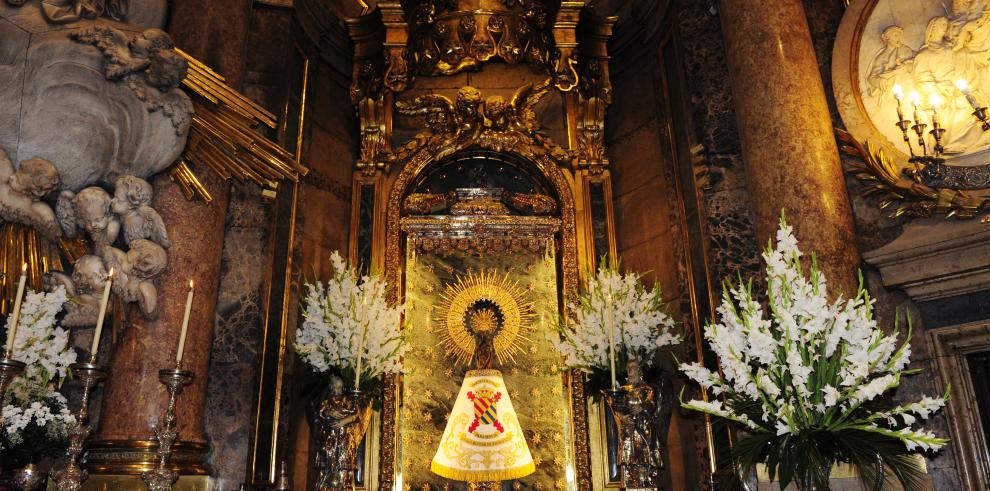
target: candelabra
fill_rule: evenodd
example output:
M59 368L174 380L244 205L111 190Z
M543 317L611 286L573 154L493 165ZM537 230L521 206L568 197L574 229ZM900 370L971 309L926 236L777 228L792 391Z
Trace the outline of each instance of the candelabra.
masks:
M177 364L176 368L159 370L159 380L166 386L169 396L169 400L163 421L156 425L155 432L158 443L157 453L159 460L157 467L143 474L142 479L151 491L169 491L178 478L178 474L167 467L174 443L178 435L175 414L176 401L183 388L190 383L194 377L194 372L181 369L181 364Z
M24 371L26 364L22 362L12 359L12 353L8 351L0 362L0 420L3 416L3 397L11 383L18 375Z
M904 141L908 148L910 156L909 162L913 164L915 169L912 175L918 182L936 178L944 173L945 160L943 156L945 152L943 141L946 131L939 118L939 111L942 101L938 94L932 95L930 100L931 112L931 130L925 132L928 126L921 118L921 96L916 92L912 92L909 97L913 107L913 121L905 118L902 102L903 90L900 85L894 85L893 92L897 107L897 121L895 125L900 129ZM990 131L990 117L987 106L981 106L970 90L965 80L959 80L954 83L973 109L972 115L983 131ZM912 143L912 136L916 138L916 144ZM933 141L929 143L927 139L929 135Z
M67 462L64 468L51 476L53 480L57 491L77 491L81 489L82 484L88 477L88 472L79 467L78 462L83 450L83 446L92 429L89 423L89 399L93 388L107 376L107 371L95 364L95 360L91 359L89 363L77 363L70 365L73 375L83 383L83 392L80 406L75 417L75 421L69 435L69 446L67 450Z

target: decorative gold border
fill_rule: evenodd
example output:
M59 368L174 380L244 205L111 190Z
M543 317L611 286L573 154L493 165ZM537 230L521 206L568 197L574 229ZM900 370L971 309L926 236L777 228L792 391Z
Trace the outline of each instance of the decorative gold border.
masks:
M404 294L402 290L403 266L403 241L400 216L402 199L417 176L432 163L442 158L475 145L484 149L505 152L506 148L499 148L484 138L468 141L447 138L443 135L422 134L416 137L417 145L400 154L401 159L394 163L403 169L392 184L386 210L385 274L389 287L388 298L391 303L400 303ZM564 172L570 161L558 162L544 148L557 146L544 136L538 138L528 135L530 145L516 145L512 152L534 163L542 174L549 180L559 198L561 206L561 222L562 306L575 301L578 287L578 274L579 270L577 246L574 176ZM567 379L570 385L572 429L575 473L575 481L580 491L591 491L591 476L587 418L582 375L573 372ZM386 383L382 417L382 442L380 456L380 482L383 489L390 489L395 483L397 438L399 391L399 380L391 376Z

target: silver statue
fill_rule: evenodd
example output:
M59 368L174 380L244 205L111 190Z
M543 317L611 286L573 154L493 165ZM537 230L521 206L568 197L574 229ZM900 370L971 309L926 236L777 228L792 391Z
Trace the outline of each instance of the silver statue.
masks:
M631 359L627 364L627 383L615 391L606 391L605 395L619 433L619 463L622 469L623 486L628 489L648 488L655 489L659 482L659 470L663 467L662 452L663 441L668 429L672 407L673 395L669 389L669 383L662 379L656 384L644 382L641 368L637 360Z
M320 401L315 416L317 430L316 434L318 447L316 459L316 467L318 474L315 489L319 491L349 491L354 489L355 473L357 466L358 449L370 422L371 412L370 400L359 392L345 393L342 380L338 377L330 376L330 393L324 400Z

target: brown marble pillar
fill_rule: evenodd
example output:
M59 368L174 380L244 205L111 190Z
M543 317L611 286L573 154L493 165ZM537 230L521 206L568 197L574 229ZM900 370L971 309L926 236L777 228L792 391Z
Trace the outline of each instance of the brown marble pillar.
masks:
M832 127L832 123L807 21L801 0L721 0L719 11L725 43L734 104L746 170L747 184L752 197L755 228L761 247L775 233L782 208L793 226L803 252L816 251L833 293L850 293L855 284L856 270L860 263L851 211Z
M156 194L154 204L167 226L171 242L168 268L163 275L159 292L159 311L157 320L146 320L134 306L109 361L110 377L106 383L98 431L90 448L88 459L93 470L104 473L127 473L140 471L153 461L153 427L161 418L168 399L163 385L158 380L158 370L175 367L175 358L189 280L195 281L196 291L184 353L183 368L195 372L196 378L179 396L176 414L179 434L174 461L189 473L206 473L203 464L207 445L203 433L203 409L219 277L220 260L229 191L229 185L211 172L200 172L200 178L214 196L214 201L209 204L188 201L177 186L163 173L154 180Z
M188 200L164 172L153 179L155 190L154 206L162 216L170 235L169 265L161 280L158 318L148 321L133 308L112 353L97 432L88 448L87 459L91 472L102 474L138 474L154 463L153 427L160 419L167 404L167 393L158 378L158 370L173 367L189 281L195 281L196 291L184 353L183 368L195 372L196 378L179 396L176 414L179 434L172 460L183 474L205 474L208 445L203 432L204 403L214 321L230 185L207 168L198 168L197 174L214 199L210 204ZM232 87L239 88L244 79L248 37L250 32L251 0L174 0L171 4L169 32L177 46L218 71ZM129 482L124 486L140 485Z

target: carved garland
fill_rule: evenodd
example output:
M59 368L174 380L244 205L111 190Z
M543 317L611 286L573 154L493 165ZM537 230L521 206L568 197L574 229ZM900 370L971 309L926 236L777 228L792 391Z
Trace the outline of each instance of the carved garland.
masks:
M545 135L540 134L533 107L551 89L550 80L536 86L523 86L508 105L498 96L489 97L482 103L481 93L472 87L463 87L456 102L441 96L426 96L398 103L399 110L409 115L426 115L426 129L393 154L391 162L403 168L392 188L387 205L387 221L385 269L389 286L389 301L395 303L401 300L402 259L406 256L401 249L401 212L404 196L414 179L431 163L459 151L474 147L517 154L532 161L550 182L560 198L564 302L573 302L578 286L578 266L575 204L569 180L560 167L570 167L574 153L561 148ZM574 425L576 482L582 491L591 489L590 456L583 379L580 373L571 373L569 377L572 419L584 423ZM387 381L383 411L380 482L384 489L394 485L398 396L398 381L393 377Z

